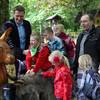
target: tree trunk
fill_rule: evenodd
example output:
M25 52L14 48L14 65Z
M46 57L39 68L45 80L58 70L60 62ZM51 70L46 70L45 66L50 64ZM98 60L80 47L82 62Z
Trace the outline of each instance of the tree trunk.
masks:
M0 27L1 27L3 23L7 20L8 20L9 16L9 0L0 0Z

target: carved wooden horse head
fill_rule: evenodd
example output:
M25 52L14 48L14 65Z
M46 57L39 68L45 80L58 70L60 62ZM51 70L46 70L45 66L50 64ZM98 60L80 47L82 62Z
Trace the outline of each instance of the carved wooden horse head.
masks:
M0 85L1 85L7 81L7 73L6 69L5 64L10 64L14 63L15 58L14 57L11 53L11 50L8 44L7 43L8 35L9 37L11 30L12 32L12 28L8 28L2 35L0 38Z

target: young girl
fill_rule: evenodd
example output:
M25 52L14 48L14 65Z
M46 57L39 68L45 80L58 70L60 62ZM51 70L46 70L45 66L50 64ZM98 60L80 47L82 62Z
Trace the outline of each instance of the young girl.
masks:
M52 65L48 60L49 54L50 56L50 51L47 45L43 45L43 44L47 44L45 43L42 44L42 42L40 46L39 47L40 41L39 43L40 38L37 38L33 37L31 41L34 41L30 44L32 45L32 49L30 49L28 55L26 57L26 62L27 70L27 74L31 74L30 75L32 74L33 75L41 70L42 71L47 71L50 67L51 69ZM32 62L36 62L34 63L34 67L32 69L31 66ZM37 52L38 47L39 49Z
M95 98L93 97L93 93L95 86L96 82L95 84L96 80L95 82L94 78L98 77L100 80L100 78L97 74L97 73L93 68L93 63L92 58L87 54L83 54L85 55L81 55L78 60L79 64L79 66L77 78L77 85L78 89L77 100L97 100L92 98ZM96 74L96 77L95 76Z
M35 64L38 56L40 44L40 37L36 35L31 35L30 40L30 46L28 52L26 56L26 63L27 73L31 70L32 66L32 62L33 63Z
M45 77L54 77L54 91L56 99L57 100L71 100L72 90L72 81L71 72L69 68L69 63L67 57L66 59L64 55L63 57L63 55L60 51L56 50L57 51L54 51L50 54L49 59L50 62L55 66L54 70L49 71L45 72L44 72L41 74Z

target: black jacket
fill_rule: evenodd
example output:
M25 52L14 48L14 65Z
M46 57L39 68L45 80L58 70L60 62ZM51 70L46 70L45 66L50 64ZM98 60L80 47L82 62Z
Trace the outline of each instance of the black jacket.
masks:
M18 28L17 27L14 19L10 19L12 20L8 21L5 23L4 24L5 29L9 28L7 27L12 27L13 29L13 30L10 35L8 40L8 44L9 44L11 48L13 48L15 56L19 59L21 60L25 60L25 56L21 53L24 51L20 48L20 41L19 37ZM28 49L30 42L30 36L32 32L30 23L28 21L24 20L23 19L23 23L25 30L25 36L26 34L25 38L26 36L25 49Z
M90 31L90 33L87 38L84 44L84 54L89 54L92 58L95 64L94 65L94 66L97 70L98 66L99 62L100 64L100 28L95 28L94 25ZM76 55L73 69L74 73L77 73L78 65L78 61L80 48L80 44L83 37L83 33L79 33L81 34L78 36L76 47Z

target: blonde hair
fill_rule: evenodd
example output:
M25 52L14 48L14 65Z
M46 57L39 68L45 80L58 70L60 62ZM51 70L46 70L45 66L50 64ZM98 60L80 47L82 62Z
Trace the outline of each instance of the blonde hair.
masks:
M33 38L39 42L37 43L41 43L41 35L40 37L39 33L32 33L30 37L31 38Z
M52 52L49 57L49 61L52 63L55 63L54 60L55 57L58 57L60 61L59 63L61 63L61 62L68 66L69 68L70 64L69 66L69 62L67 58L68 57L66 57L58 50L56 50Z
M54 28L56 28L61 32L65 31L64 30L64 25L62 24L58 24L54 26L56 27Z
M62 32L64 32L64 25L62 24L58 24L53 26L52 27L53 32L57 35Z
M82 55L81 55L78 60L79 64L79 68L85 70L89 69L91 67L92 63L92 59L90 55L86 54Z

